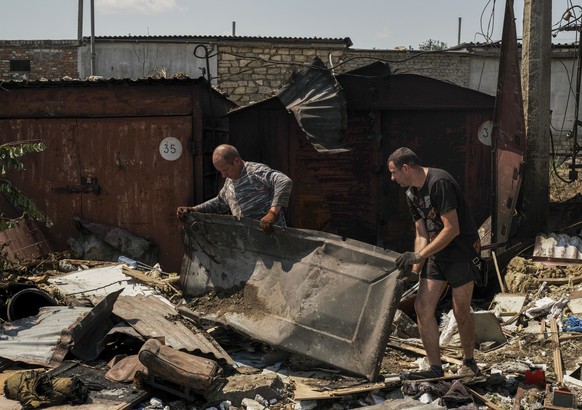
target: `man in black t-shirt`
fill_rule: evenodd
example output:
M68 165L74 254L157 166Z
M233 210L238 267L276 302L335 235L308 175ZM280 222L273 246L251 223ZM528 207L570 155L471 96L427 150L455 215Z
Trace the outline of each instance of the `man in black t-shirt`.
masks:
M430 370L400 375L404 379L420 379L440 377L444 375L440 356L439 331L435 315L437 305L448 284L452 287L453 310L458 326L463 354L463 364L459 371L461 375L471 378L481 374L474 358L474 344L475 338L474 321L471 311L471 301L475 279L471 263L472 256L464 249L473 247L478 252L479 239L477 229L462 193L457 183L451 175L442 169L422 167L417 155L409 148L401 147L392 153L388 159L387 165L393 181L406 188L407 201L415 226L414 251L404 253L396 259L396 266L402 270L410 269L419 275L419 288L415 303L415 307L420 334L430 366Z

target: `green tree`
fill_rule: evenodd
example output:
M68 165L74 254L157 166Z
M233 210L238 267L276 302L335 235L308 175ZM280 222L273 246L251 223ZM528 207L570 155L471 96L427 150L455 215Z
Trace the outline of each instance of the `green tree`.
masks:
M25 169L23 164L20 160L21 157L30 153L36 153L44 151L46 147L43 143L37 140L31 140L27 141L17 141L4 144L0 144L0 193L20 211L25 214L38 221L43 223L48 227L52 227L52 221L40 211L32 201L24 193L14 186L9 180L4 177L9 169L20 171ZM9 218L0 213L0 231L10 228L14 226L15 221Z
M424 42L420 44L419 45L419 50L426 51L440 51L444 50L448 48L447 44L441 41L430 39L429 39Z

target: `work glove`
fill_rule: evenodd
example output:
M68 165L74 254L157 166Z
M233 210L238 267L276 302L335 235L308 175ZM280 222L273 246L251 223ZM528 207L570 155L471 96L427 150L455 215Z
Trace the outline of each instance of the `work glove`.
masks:
M272 210L269 210L267 214L261 218L260 222L260 226L263 231L269 234L271 234L273 230L272 228L277 218L277 214Z
M419 252L405 252L396 259L395 263L398 269L403 270L407 270L414 264L419 263L422 259Z
M187 214L190 213L196 212L195 207L191 207L183 206L177 208L177 218L181 221L183 222L185 219Z

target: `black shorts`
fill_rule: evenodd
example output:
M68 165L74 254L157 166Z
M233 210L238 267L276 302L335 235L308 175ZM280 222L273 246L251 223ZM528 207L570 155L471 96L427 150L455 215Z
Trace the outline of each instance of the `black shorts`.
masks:
M446 281L454 288L458 287L475 280L474 272L470 261L465 261L461 262L457 261L436 261L431 256L427 261L425 266L421 273L420 277L427 279Z

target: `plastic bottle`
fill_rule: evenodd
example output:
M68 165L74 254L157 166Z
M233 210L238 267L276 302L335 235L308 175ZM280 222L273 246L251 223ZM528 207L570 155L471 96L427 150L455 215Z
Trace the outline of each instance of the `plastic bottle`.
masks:
M133 269L137 269L138 265L137 261L134 260L122 255L123 256L119 256L118 261L118 262L123 263L129 266L129 267Z

